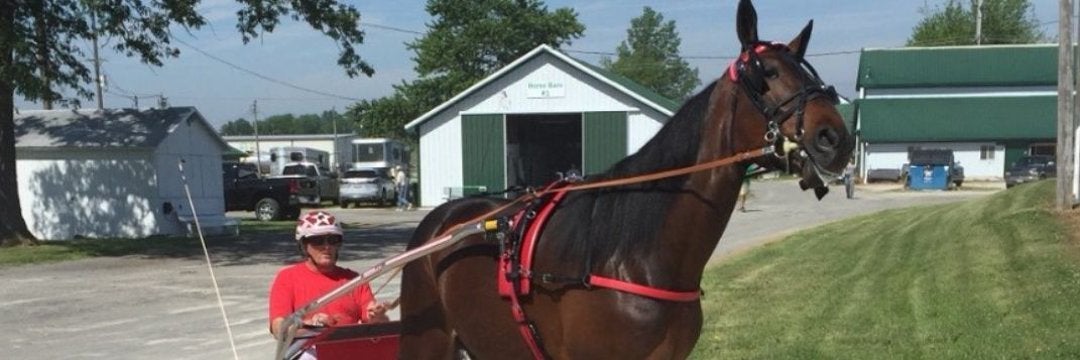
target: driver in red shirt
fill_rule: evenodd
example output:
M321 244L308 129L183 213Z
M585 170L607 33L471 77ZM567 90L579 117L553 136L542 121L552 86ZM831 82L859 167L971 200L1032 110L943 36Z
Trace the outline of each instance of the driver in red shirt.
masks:
M333 215L324 211L312 211L299 218L295 236L299 248L305 259L298 263L284 267L277 274L271 286L269 308L270 331L276 338L280 336L281 324L285 318L303 306L358 276L356 272L336 265L344 237L342 228ZM386 305L375 301L371 289L366 283L357 287L352 291L305 315L303 324L313 326L334 326L388 321Z

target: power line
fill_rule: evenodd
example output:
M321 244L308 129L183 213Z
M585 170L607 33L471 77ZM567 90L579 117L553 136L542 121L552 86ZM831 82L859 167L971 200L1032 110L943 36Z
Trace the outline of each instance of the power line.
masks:
M417 31L388 26L374 23L366 22L362 22L361 25L362 27L366 26L374 28L392 31L410 34L417 35L425 35L424 33Z
M222 63L240 71L244 72L262 79L268 81L298 90L329 97L352 101L361 101L361 99L343 96L320 91L303 87L280 80L272 78L242 67L220 58L187 43L174 36L173 35L172 39L214 60Z

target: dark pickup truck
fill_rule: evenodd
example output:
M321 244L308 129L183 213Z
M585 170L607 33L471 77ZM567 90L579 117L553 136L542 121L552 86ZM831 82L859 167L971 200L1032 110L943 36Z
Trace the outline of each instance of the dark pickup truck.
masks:
M1012 163L1005 173L1006 187L1009 188L1023 183L1041 180L1047 178L1052 178L1056 177L1056 167L1055 158L1051 156L1031 155L1024 156Z
M267 178L259 177L255 170L255 164L223 162L223 178L225 205L227 211L239 210L254 211L257 219L263 221L290 219L298 219L300 212L300 203L299 199L303 194L304 189L312 189L314 185L304 183L312 181L301 178Z

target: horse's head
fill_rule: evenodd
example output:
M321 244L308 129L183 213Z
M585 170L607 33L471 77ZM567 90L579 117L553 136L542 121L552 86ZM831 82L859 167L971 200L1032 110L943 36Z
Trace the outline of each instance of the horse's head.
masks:
M760 143L774 143L782 153L784 139L798 144L798 150L787 156L796 156L801 169L803 189L813 188L820 199L827 190L826 183L842 172L851 154L854 142L835 106L839 97L833 88L824 84L813 67L804 59L813 26L813 20L788 44L764 42L758 38L756 11L749 0L741 0L738 8L737 31L743 50L728 70L728 77L752 103L759 117L764 119L760 126L747 126L745 121L736 126L742 138L754 139Z

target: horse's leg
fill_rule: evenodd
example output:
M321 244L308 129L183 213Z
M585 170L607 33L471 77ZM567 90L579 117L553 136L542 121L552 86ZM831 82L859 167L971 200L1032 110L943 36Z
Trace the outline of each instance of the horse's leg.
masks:
M438 290L432 254L407 264L402 271L401 306L402 328L399 351L399 359L453 359L455 344L451 329L446 321L443 305ZM419 225L408 248L415 249L433 238L445 225L447 218L452 211L452 206L445 205L437 208L427 215Z
M494 244L478 244L457 251L443 261L454 264L442 273L439 280L444 296L444 304L447 310L446 319L457 332L456 336L471 356L477 359L527 359L532 357L525 345L510 311L510 302L499 296L495 281L497 264L495 258L499 252Z
M402 273L402 295L401 310L403 327L400 340L399 359L453 359L455 344L446 320L441 301L436 289L433 275L427 269L426 258L411 263L405 267Z
M456 267L453 261L461 255L460 249L471 239L465 239L461 244L417 260L407 265L402 272L401 310L403 331L400 344L399 359L451 359L458 355L455 349L459 348L459 325L446 316L458 310L448 305L455 300L470 300L473 295L469 292L460 292L451 287L449 291L441 282L446 273ZM505 202L500 200L475 198L450 202L436 208L421 221L408 248L414 249L433 239L450 227L469 220L486 212ZM474 237L470 240L484 242L482 237ZM494 288L488 290L494 292Z

